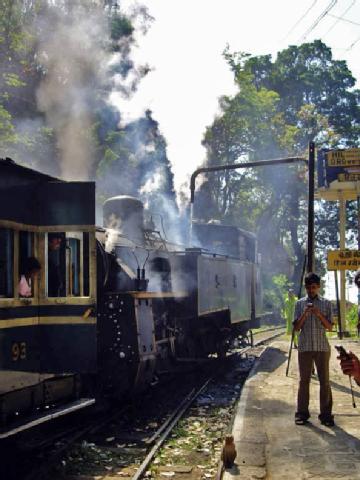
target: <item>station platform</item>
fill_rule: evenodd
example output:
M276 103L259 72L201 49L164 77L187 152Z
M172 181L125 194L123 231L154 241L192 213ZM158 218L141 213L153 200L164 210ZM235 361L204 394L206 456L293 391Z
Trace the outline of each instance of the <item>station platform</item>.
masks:
M298 384L297 350L292 351L291 363L288 378L286 372L289 341L281 339L264 348L257 360L246 382L237 408L232 431L234 436L237 453L234 468L224 471L223 480L242 479L290 480L317 479L338 479L349 480L360 479L360 387L353 382L354 395L358 408L353 408L349 381L348 377L342 374L334 345L340 343L348 350L360 356L360 342L331 339L330 377L333 396L333 409L335 426L330 428L321 425L318 419L319 409L319 383L316 376L312 378L310 390L310 409L311 417L308 424L300 426L294 424Z

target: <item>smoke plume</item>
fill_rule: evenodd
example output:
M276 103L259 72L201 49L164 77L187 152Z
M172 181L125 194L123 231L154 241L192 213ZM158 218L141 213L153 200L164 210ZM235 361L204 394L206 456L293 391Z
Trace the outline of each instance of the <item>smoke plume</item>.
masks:
M91 167L93 163L94 147L91 140L91 127L93 120L94 106L100 87L105 85L106 68L110 60L110 55L106 51L106 40L109 36L104 10L100 8L88 10L78 5L66 13L59 8L51 10L51 14L44 16L38 29L41 33L38 50L38 60L45 72L45 77L37 92L38 107L46 116L48 124L55 130L61 161L60 175L66 179L88 179L91 174Z

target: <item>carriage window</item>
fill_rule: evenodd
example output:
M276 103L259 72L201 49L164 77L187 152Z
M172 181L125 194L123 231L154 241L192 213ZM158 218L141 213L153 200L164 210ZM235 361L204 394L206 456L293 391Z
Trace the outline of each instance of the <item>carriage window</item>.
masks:
M83 295L87 297L88 296L90 295L90 281L89 264L90 260L89 249L89 233L83 233L83 276L84 280L83 289Z
M54 297L89 296L89 233L68 232L66 233L48 233L48 280L47 284L48 288L48 297Z
M0 298L12 298L14 294L13 287L13 268L14 246L14 236L13 231L8 229L0 228Z
M25 264L27 258L34 256L34 234L31 232L20 231L19 234L19 275L24 273Z
M48 236L47 261L47 289L48 297L61 297L65 296L65 276L66 240L65 233L49 233Z
M33 284L34 276L29 274L31 273L28 268L33 269L34 265L37 259L34 260L34 236L33 232L19 231L19 259L18 266L19 270L18 273L20 281L19 286L19 296L33 296L34 292L32 282Z
M67 238L67 248L66 252L67 254L67 290L67 296L80 296L80 273L81 275L80 266L80 240L76 238Z

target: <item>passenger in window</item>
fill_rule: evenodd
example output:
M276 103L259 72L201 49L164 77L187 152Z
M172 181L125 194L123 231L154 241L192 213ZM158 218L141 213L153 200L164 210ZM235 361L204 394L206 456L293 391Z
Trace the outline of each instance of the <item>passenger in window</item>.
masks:
M48 236L48 297L56 297L60 296L63 288L62 282L62 278L60 266L60 251L62 240L62 235L58 233L49 233Z
M32 297L32 284L39 273L41 269L41 265L39 261L34 257L29 257L25 259L22 269L22 273L20 277L19 288L19 297Z

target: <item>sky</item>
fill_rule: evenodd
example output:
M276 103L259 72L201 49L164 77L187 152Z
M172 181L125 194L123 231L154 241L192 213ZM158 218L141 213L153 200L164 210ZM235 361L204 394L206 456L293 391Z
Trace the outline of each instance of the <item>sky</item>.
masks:
M206 126L211 124L218 110L218 100L220 96L234 94L236 90L232 74L221 54L228 43L231 51L242 51L254 55L271 54L276 57L277 52L291 45L299 45L319 38L332 48L334 58L346 60L355 78L360 79L360 0L251 0L221 0L139 0L140 4L145 5L154 19L147 35L136 38L138 44L133 53L134 60L139 63L148 63L153 69L141 82L138 90L129 103L119 99L121 112L127 111L129 118L135 118L147 108L151 109L168 144L168 155L175 177L175 185L178 190L182 184L187 193L189 176L205 159L205 151L201 143ZM123 0L121 4L126 7L133 4L134 0Z
M332 49L334 58L346 60L355 78L360 80L360 0L221 0L139 0L140 4L145 5L154 19L147 35L137 37L137 46L133 52L133 59L140 64L148 63L153 70L141 82L137 92L130 101L118 100L121 112L127 112L129 119L138 117L147 108L151 109L168 144L167 152L174 173L175 187L189 193L189 175L204 162L205 151L201 143L206 126L210 125L218 111L218 98L223 95L230 95L236 92L232 74L221 54L228 43L231 51L241 51L256 55L271 54L275 59L277 52L289 46L320 39ZM125 7L134 4L133 0L122 0L121 5ZM350 297L355 298L356 292L351 288Z

